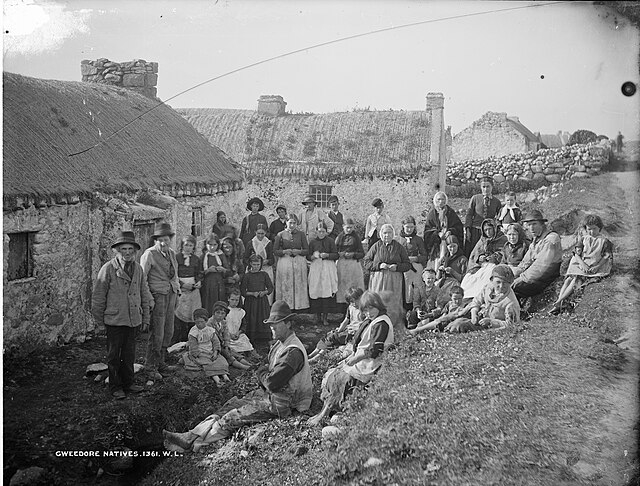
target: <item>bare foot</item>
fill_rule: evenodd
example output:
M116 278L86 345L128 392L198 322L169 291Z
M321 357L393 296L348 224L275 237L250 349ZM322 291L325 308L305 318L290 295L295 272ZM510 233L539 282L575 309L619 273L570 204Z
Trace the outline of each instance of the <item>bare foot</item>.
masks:
M312 417L307 420L307 424L310 426L316 426L320 425L324 418L324 415L321 413L318 414Z

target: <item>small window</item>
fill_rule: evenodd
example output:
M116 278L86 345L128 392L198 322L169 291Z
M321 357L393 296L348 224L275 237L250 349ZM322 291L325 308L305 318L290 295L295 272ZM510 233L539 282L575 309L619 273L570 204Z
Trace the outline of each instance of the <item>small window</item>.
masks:
M309 185L309 195L314 196L319 206L324 208L328 208L328 200L331 195L332 191L332 186L326 185Z
M192 208L192 218L191 233L195 238L202 236L202 232L203 214L202 208Z
M34 273L33 254L34 232L24 232L22 233L16 233L8 234L9 238L9 249L7 275L9 281L32 277Z

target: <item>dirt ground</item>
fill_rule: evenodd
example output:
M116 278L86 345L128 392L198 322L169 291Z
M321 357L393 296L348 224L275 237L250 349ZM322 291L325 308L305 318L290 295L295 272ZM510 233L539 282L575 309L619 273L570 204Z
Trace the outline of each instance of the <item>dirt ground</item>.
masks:
M163 461L161 429L185 430L195 418L205 416L234 395L241 395L255 387L257 383L251 372L233 373L233 383L220 390L204 377L178 372L140 394L121 401L112 400L103 384L94 381L95 375L85 376L86 365L106 360L106 344L104 336L99 335L82 344L66 345L44 353L21 357L5 356L3 370L4 443L3 462L5 485L18 469L36 466L46 469L43 484L70 484L125 485L137 484ZM616 229L616 270L610 281L616 287L611 291L599 292L598 288L587 291L575 310L576 315L602 315L605 320L607 306L614 306L623 317L617 324L624 329L616 343L624 352L626 358L620 369L600 371L608 383L606 395L607 414L587 432L590 437L576 451L573 468L586 484L616 485L637 484L638 408L638 384L640 361L638 306L640 299L640 276L638 268L639 200L640 182L635 153L628 153L613 166L614 173L599 176L603 184L610 184L613 179L629 205L623 227ZM311 349L328 328L314 324L309 316L301 316L295 331ZM135 451L138 456L132 459L104 457L61 457L61 451L117 451ZM140 335L137 346L137 362L143 362L146 336ZM305 447L306 432L302 431L296 441L299 447ZM594 201L594 206L606 208L609 201ZM589 380L576 370L575 380ZM340 320L340 315L332 315L332 327ZM316 391L313 407L317 408L319 403ZM266 346L259 353L266 355Z

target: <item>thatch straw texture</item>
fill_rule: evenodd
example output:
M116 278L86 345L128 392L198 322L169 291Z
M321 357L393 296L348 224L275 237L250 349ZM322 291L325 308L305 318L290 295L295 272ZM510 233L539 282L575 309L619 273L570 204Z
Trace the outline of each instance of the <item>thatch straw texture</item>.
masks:
M141 95L126 89L97 84L36 79L10 73L3 73L4 141L3 185L4 197L27 198L85 194L95 191L114 190L128 191L152 188L170 188L198 187L207 193L240 188L243 175L237 165L222 150L212 146L169 106L163 105L146 114L110 139L79 155L70 156L95 145L158 103Z
M281 172L305 172L309 170L290 166L314 165L319 176L354 173L363 174L397 173L427 166L429 161L431 121L428 111L362 111L324 114L271 116L248 110L214 109L177 109L189 122L213 144L221 148L245 168L247 177L272 174L277 175Z

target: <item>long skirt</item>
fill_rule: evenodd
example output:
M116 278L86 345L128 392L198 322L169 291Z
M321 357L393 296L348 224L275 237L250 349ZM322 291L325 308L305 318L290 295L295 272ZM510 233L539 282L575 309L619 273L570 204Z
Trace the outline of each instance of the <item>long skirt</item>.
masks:
M263 265L262 270L263 271L268 275L272 283L274 283L274 269L272 266L268 265ZM270 307L273 303L274 299L274 292L273 292L267 296L269 305Z
M353 287L365 290L363 271L361 263L357 260L351 259L339 258L336 263L338 282L338 288L336 294L336 299L337 303L346 303L345 294L348 289Z
M309 292L310 299L330 298L338 291L338 280L336 263L332 260L315 259L310 265L308 278Z
M229 344L230 350L241 353L252 351L254 348L250 341L249 337L245 333L241 332L236 340L232 338L230 339ZM262 324L263 326L266 324Z
M404 331L404 325L405 313L403 305L402 289L404 277L402 273L384 270L371 273L369 285L369 290L379 293L387 307L387 312L393 324L396 336L401 336Z
M244 308L246 312L244 319L245 325L245 332L250 341L254 344L256 340L270 340L272 337L270 326L263 321L269 317L270 309L267 296L258 297L250 296L245 296Z
M462 280L461 285L464 291L464 299L474 298L481 293L483 288L490 282L492 271L496 265L486 261L476 272L465 274Z
M211 316L213 313L213 306L216 301L226 301L226 294L224 280L222 274L217 272L212 272L205 275L202 284L200 291L202 305L209 313Z
M203 353L197 358L193 357L187 352L182 355L182 358L185 364L185 369L189 371L198 371L203 370L207 377L218 376L228 374L229 370L229 366L227 361L220 353L214 360L210 355L208 356Z
M422 264L413 261L412 265L415 270L411 270L404 272L405 294L405 298L404 302L408 304L412 304L415 293L419 287L423 286L424 284L422 280L422 272L424 268Z
M341 362L339 365L328 370L323 377L321 388L321 398L324 402L324 406L328 406L330 410L336 411L340 410L345 397L353 387L360 383L357 379L353 378L343 370Z
M305 257L299 255L295 256L286 256L279 258L276 271L276 298L279 300L284 300L292 310L305 309L309 308L308 282L307 271L307 261Z

